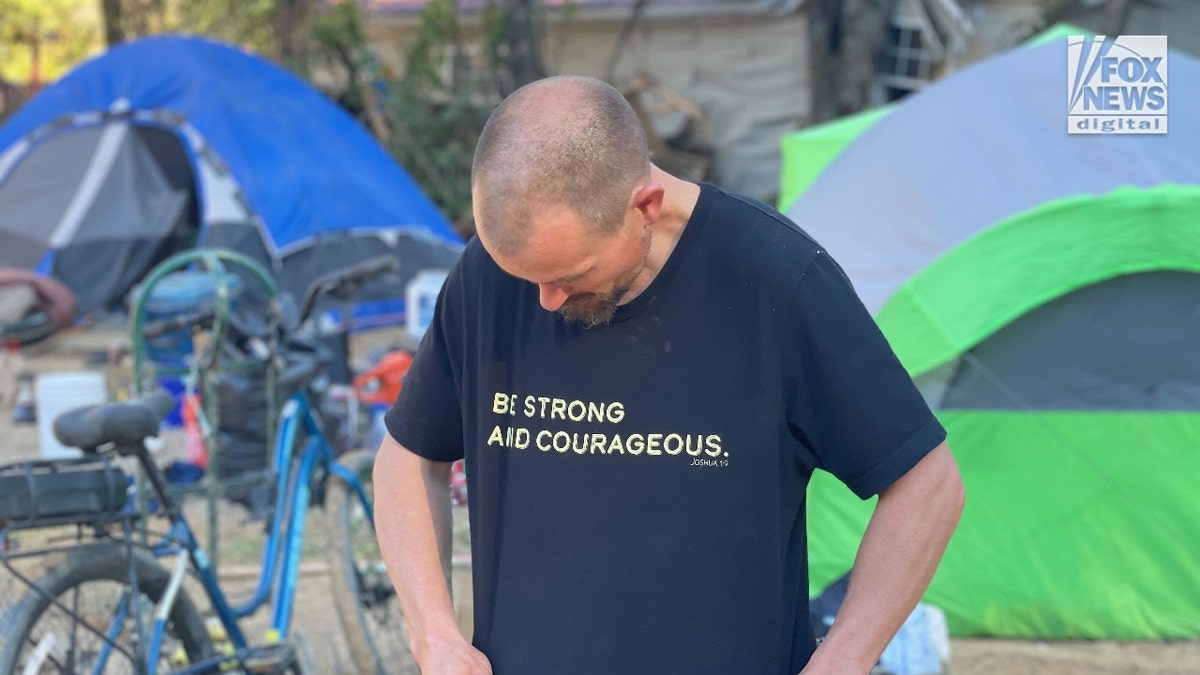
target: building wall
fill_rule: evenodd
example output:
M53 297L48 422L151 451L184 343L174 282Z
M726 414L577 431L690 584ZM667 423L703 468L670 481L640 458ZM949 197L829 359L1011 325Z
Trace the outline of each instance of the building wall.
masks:
M648 75L700 107L710 128L715 152L711 179L722 186L770 202L778 189L779 143L783 135L807 123L812 106L809 89L807 20L802 12L793 10L781 16L765 13L747 16L648 18L640 23L621 52L612 82L620 88L637 75ZM607 18L577 18L568 22L552 17L548 22L545 59L552 73L603 76L625 20L623 13ZM386 65L403 71L403 48L414 32L412 20L372 20L367 31L373 48ZM464 25L465 41L478 40L478 26Z

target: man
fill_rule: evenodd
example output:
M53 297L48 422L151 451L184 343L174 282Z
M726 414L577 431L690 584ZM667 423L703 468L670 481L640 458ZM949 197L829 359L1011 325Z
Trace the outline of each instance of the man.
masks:
M378 536L409 625L411 647L425 674L831 673L867 673L924 591L962 511L963 487L944 434L835 262L795 225L760 203L670 176L651 164L638 118L615 89L595 79L564 77L539 81L514 93L494 110L477 146L472 182L477 233L443 288L433 320L396 404L385 417L390 434L381 447L375 469ZM816 653L808 618L804 496L808 478L816 467L831 471L863 498L880 495L859 551L848 596L831 631ZM448 464L465 455L469 482L475 625L473 647L459 636L445 579L449 540Z

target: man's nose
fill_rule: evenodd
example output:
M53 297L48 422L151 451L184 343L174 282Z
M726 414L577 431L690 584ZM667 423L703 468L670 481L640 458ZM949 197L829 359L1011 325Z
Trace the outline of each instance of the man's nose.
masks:
M541 306L546 310L551 312L556 311L561 307L570 296L568 292L562 287L554 284L539 284L539 297Z

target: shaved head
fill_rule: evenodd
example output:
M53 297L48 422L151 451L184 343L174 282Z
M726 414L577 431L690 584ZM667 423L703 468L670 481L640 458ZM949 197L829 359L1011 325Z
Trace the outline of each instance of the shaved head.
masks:
M472 171L472 189L477 229L486 233L486 242L507 255L521 250L530 236L530 214L539 207L564 206L572 210L588 230L603 236L620 228L634 188L649 175L650 161L646 138L637 115L619 91L599 79L573 76L545 78L521 88L501 102L492 113L478 141Z

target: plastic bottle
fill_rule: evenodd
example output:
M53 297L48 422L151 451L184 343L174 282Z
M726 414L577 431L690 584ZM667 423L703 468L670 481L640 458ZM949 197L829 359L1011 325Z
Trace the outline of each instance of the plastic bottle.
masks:
M418 272L406 286L406 327L410 337L415 341L419 341L432 320L437 297L448 274L448 270L434 269L427 269Z
M386 405L371 406L369 428L365 435L365 440L362 447L373 451L379 448L387 432L384 416L388 408Z
M17 424L34 424L37 420L36 406L34 388L34 376L25 372L17 376L17 388L13 412L13 421Z

